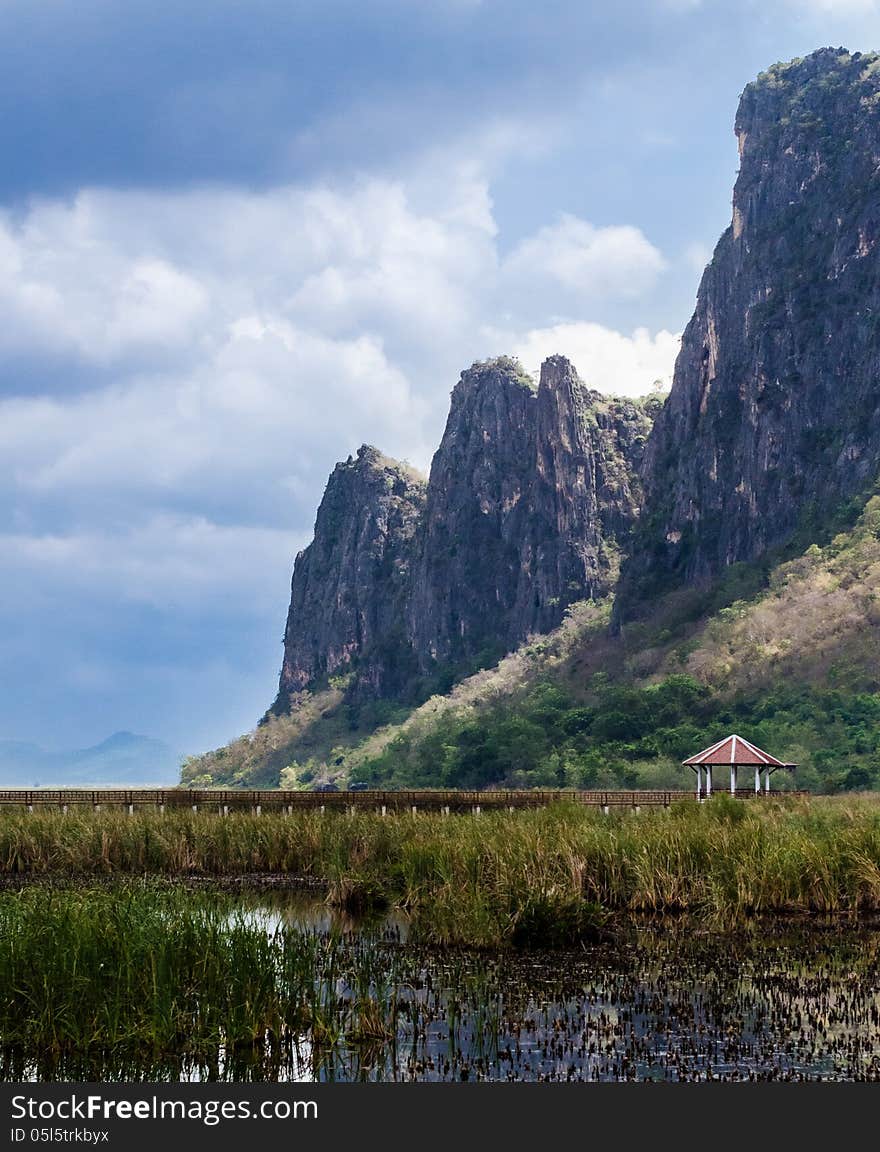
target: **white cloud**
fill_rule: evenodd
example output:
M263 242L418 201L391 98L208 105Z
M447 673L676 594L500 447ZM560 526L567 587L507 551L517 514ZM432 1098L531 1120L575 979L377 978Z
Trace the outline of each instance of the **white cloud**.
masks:
M860 15L880 12L880 0L784 0L787 6L802 11L806 9L815 13L824 14Z
M257 195L211 188L176 194L85 191L70 201L36 202L22 218L0 217L0 341L38 359L47 349L81 366L98 365L110 383L72 394L63 374L49 396L13 396L0 403L0 481L18 507L29 499L73 501L100 493L102 508L137 500L157 513L184 502L195 512L206 502L259 520L271 489L299 494L309 518L331 464L367 440L426 468L440 431L450 385L469 359L486 355L485 332L506 316L506 346L538 348L537 326L580 311L586 300L649 290L665 265L662 257L638 229L626 226L600 228L568 215L524 240L504 262L499 259L497 230L485 181L467 165L451 171L443 189L413 190L400 181L363 181L342 189L285 187ZM623 337L594 325L572 324L551 331L571 335L613 385L631 378L647 355L637 337ZM528 337L516 336L525 316L533 321Z
M471 181L463 188L453 188L445 211L430 216L415 209L400 182L370 181L342 191L325 188L281 188L261 195L208 189L174 195L84 191L71 202L36 203L20 224L0 215L0 316L7 320L1 338L20 347L45 343L93 362L111 361L149 347L154 354L170 344L184 344L201 355L241 313L276 311L326 332L424 325L429 295L434 326L459 324L465 284L477 281L493 263L492 223L484 188Z
M157 352L192 341L207 309L207 295L198 280L155 252L127 251L115 236L107 234L92 198L83 196L70 206L51 204L35 208L19 228L0 218L0 346L8 349L49 348L97 362L111 361L134 350Z
M563 291L569 298L582 303L609 296L621 299L633 299L650 290L666 267L664 258L639 229L628 225L598 228L575 216L563 214L556 223L546 226L520 243L504 263L501 276L509 280L532 288L531 300L537 287L549 284Z
M326 467L322 447L342 454L365 438L419 442L420 407L402 374L389 364L378 341L371 336L334 340L297 330L279 318L242 317L202 365L186 376L138 376L119 385L69 398L16 399L0 403L0 451L6 468L13 468L19 490L42 493L100 490L117 494L153 493L153 499L187 490L195 497L213 491L238 504L236 493ZM260 520L260 508L254 507L250 515Z
M510 344L513 354L519 357L526 369L536 375L543 360L551 355L560 354L571 360L579 374L590 387L607 394L636 396L648 394L654 382L660 379L666 388L670 385L676 357L680 347L681 335L662 330L653 335L645 328L638 328L629 336L594 323L573 323L532 330Z

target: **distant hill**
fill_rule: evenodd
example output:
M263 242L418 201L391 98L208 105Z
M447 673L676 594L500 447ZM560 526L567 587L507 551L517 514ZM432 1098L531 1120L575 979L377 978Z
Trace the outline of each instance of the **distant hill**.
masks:
M115 733L97 745L80 749L50 751L32 743L10 740L0 740L0 787L61 787L122 785L126 786L167 785L175 783L179 774L180 757L171 747L159 740L125 731Z

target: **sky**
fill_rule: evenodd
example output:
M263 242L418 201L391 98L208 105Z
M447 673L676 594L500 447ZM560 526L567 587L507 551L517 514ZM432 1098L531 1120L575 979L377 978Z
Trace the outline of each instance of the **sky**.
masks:
M0 0L0 479L0 739L31 740L50 748L88 745L122 728L159 737L185 755L217 746L253 727L276 693L293 559L309 539L328 472L366 441L427 471L459 373L475 360L508 352L534 372L546 355L565 353L592 388L636 396L671 378L680 333L691 313L701 272L728 221L737 163L733 119L742 87L767 66L828 45L863 51L880 48L878 0L369 0Z

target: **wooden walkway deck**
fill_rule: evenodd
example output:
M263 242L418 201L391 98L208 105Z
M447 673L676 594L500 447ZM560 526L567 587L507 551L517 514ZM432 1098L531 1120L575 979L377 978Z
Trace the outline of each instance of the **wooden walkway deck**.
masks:
M135 808L182 809L226 812L243 810L258 813L265 811L290 813L296 810L344 811L361 809L385 812L415 811L466 812L544 807L554 803L571 802L605 810L618 809L665 808L676 802L696 802L695 792L674 790L606 791L547 790L537 791L436 791L432 790L311 792L276 790L168 789L46 789L0 790L0 807L47 808L90 807L94 809L123 808L132 813ZM761 801L768 798L766 794L739 788L736 798ZM802 792L786 792L769 795L807 795Z

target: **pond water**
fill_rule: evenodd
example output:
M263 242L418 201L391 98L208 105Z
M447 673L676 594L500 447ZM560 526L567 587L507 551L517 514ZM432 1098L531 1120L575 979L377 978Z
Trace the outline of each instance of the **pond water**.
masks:
M403 916L363 922L337 916L318 902L265 896L241 902L248 920L272 933L282 927L339 935L346 949L374 956L380 1024L370 1040L342 1035L319 1044L307 1033L228 1054L220 1046L212 1059L193 1062L186 1056L93 1053L81 1058L31 1058L0 1053L2 1079L135 1080L659 1081L880 1080L880 932L877 928L825 923L759 923L745 931L719 933L692 921L630 922L617 928L614 939L568 951L494 953L424 948L409 940ZM355 996L341 969L336 990L338 997Z

